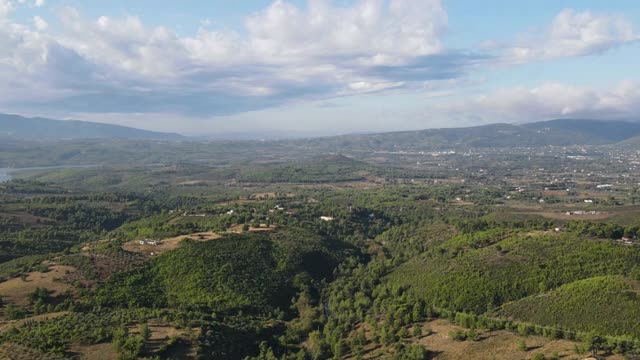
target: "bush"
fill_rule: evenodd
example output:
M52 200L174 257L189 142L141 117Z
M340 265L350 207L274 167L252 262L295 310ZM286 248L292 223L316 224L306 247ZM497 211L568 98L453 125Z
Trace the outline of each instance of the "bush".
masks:
M525 351L525 353L528 349L528 348L526 344L525 340L521 340L519 344L519 348L521 351Z
M467 334L465 333L461 330L455 330L457 331L453 331L449 332L449 336L455 341L465 341L467 338Z

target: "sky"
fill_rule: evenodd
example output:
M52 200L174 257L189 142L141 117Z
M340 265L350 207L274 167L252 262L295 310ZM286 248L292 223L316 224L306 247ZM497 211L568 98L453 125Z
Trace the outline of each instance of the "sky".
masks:
M249 133L283 137L470 126L501 122L519 123L560 118L640 120L640 2L627 0L532 1L486 0L245 0L239 1L217 0L166 1L148 0L0 0L0 112L64 119L77 119L204 136Z

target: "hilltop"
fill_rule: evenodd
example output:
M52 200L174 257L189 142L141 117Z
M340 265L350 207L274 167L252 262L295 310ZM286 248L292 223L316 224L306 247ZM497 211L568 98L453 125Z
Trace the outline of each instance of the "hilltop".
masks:
M45 118L32 118L16 115L4 114L0 114L0 135L12 138L25 139L139 139L162 140L179 140L185 138L178 134L157 132L116 125L73 120L57 120Z

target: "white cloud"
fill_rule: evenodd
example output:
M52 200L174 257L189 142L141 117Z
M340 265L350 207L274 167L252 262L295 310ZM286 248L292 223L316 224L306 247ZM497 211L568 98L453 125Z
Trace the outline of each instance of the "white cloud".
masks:
M45 5L45 0L35 0L34 2L34 6L37 7L41 7Z
M447 24L447 16L439 1L427 0L390 0L388 6L382 0L366 0L356 3L353 7L341 8L332 6L328 0L311 0L306 11L280 0L275 2L264 11L247 19L246 26L249 33L249 45L255 53L277 60L285 61L298 58L321 57L326 54L343 55L350 57L361 57L363 61L386 57L401 60L405 57L423 56L440 53L442 49L440 37Z
M42 17L38 16L34 16L33 19L34 26L35 26L37 30L42 31L46 30L48 28L48 24Z
M14 9L14 5L12 1L8 0L0 0L0 21L12 13Z
M590 11L577 12L571 9L565 9L557 15L547 29L543 31L544 36L530 36L509 47L505 55L510 61L521 62L597 54L602 53L616 47L640 41L640 35L634 31L632 23L621 15L596 14Z
M446 14L438 0L392 0L388 3L380 0L363 0L351 7L342 8L334 6L327 0L310 0L306 10L281 0L277 0L263 11L251 16L245 22L247 37L234 32L200 30L194 37L180 37L164 27L148 28L136 17L117 19L102 16L95 23L86 21L73 9L67 9L60 14L68 31L65 44L83 55L113 66L124 66L126 70L157 76L174 75L180 66L190 61L202 66L217 66L233 64L286 65L319 68L323 65L325 70L336 71L336 62L344 62L343 66L353 66L361 64L376 65L396 65L405 63L417 57L443 53L440 37L447 23ZM159 61L174 61L153 70L150 65Z
M544 120L559 118L631 119L637 120L640 109L640 82L633 80L625 80L607 89L601 89L550 82L531 88L520 87L500 89L490 94L475 97L466 101L436 107L432 110L461 124L472 123L520 122Z
M45 2L32 0L0 0L0 107L41 113L93 114L110 118L109 114L135 114L140 123L167 113L170 119L227 116L227 126L243 112L245 121L257 121L267 110L270 124L276 117L285 117L276 108L284 103L302 109L282 125L303 127L315 121L301 122L307 101L384 91L385 96L394 93L393 89L419 89L426 92L438 83L437 93L450 94L451 90L465 86L466 75L478 63L498 60L448 51L441 40L447 28L447 15L439 0L360 0L348 6L327 0L309 0L306 8L278 0L246 19L241 31L217 30L215 21L203 20L197 33L186 36L162 26L151 27L135 16L87 18L73 8L58 9L59 27L50 27L42 17L34 16L31 24L16 23L10 17L17 6L42 6ZM550 82L533 88L506 89L462 103L432 106L428 111L429 123L422 123L426 116L415 113L425 105L417 99L415 104L395 98L400 107L391 105L383 116L378 114L376 128L419 128L453 123L457 125L487 122L533 120L561 117L625 117L639 111L638 83L629 81L608 90L598 90ZM638 35L624 17L566 10L558 15L539 38L531 37L502 48L508 61L521 62L600 53L638 40ZM366 124L372 117L362 115L371 104L359 106L358 111L339 117L329 110L312 110L336 119L331 126L351 131ZM385 102L383 94L371 101ZM326 122L319 121L313 126L326 127Z
M37 88L39 96L23 99L23 105L36 101L45 106L49 96L55 94L53 106L73 108L77 112L96 111L155 111L194 112L209 114L236 112L267 107L295 100L323 98L371 92L422 84L431 80L460 77L467 62L466 55L448 53L440 42L447 25L447 15L439 0L361 0L350 6L339 6L328 0L310 0L305 8L282 0L276 0L270 6L246 19L244 32L202 29L192 36L182 36L165 27L149 27L136 16L85 18L75 8L62 8L57 12L63 30L49 34L47 24L41 17L34 17L35 33L22 25L8 22L1 25L0 47L7 50L0 57L0 80L7 82L23 79L24 93ZM11 104L10 97L0 96L0 104ZM61 94L72 94L64 100L60 101ZM6 0L0 0L0 4L12 4Z

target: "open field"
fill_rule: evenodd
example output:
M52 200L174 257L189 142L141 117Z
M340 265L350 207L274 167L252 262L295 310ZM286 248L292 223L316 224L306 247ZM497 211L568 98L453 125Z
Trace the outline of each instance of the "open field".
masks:
M248 231L250 232L271 231L275 229L276 227L272 225L273 226L267 227L267 225L262 223L260 227L255 227L251 226ZM226 231L229 233L237 233L239 234L244 232L243 227L243 225L239 224L231 227Z
M126 251L151 256L158 255L168 251L177 249L183 240L189 239L195 241L209 241L221 238L224 233L220 234L215 232L200 232L191 234L162 239L158 241L158 245L144 244L139 243L142 240L135 240L129 241L122 245L122 249ZM273 225L268 227L266 224L261 224L260 227L250 227L248 231L251 232L256 232L271 231L277 227ZM225 233L235 233L240 234L244 232L242 224L238 224L230 227Z
M431 331L431 334L409 339L408 343L424 345L431 355L430 359L443 360L457 360L461 359L476 360L516 360L531 359L538 353L543 354L548 359L556 355L563 359L572 359L579 360L589 358L588 354L576 354L575 347L578 343L566 340L552 340L539 336L523 336L507 331L488 331L478 330L479 338L475 341L470 340L456 341L449 334L456 331L468 331L468 329L452 324L448 320L437 319L415 326L421 326L423 335ZM364 359L386 359L392 356L393 350L381 346L369 347L365 349ZM600 358L609 360L625 360L622 355L614 355ZM527 348L525 352L520 349L521 340L525 342ZM351 356L346 359L353 359Z
M481 335L479 341L455 341L449 336L450 332L458 330L467 330L452 324L445 320L436 320L423 325L425 329L431 329L432 334L421 338L416 342L423 345L436 354L435 359L442 360L467 359L472 360L494 359L499 360L512 360L531 359L536 353L542 353L547 358L553 357L554 353L565 359L581 359L586 358L587 354L581 355L574 353L574 342L563 340L551 340L538 336L524 337L507 331L479 332ZM527 351L519 350L519 344L523 339L527 346ZM610 357L611 360L622 360L624 357Z
M127 251L149 255L157 255L178 248L183 240L188 239L199 241L208 241L217 239L222 236L213 232L202 232L192 234L179 236L160 240L158 245L140 244L140 240L134 240L126 243L121 247Z
M0 295L4 300L17 305L28 305L28 295L34 291L39 287L43 287L53 291L52 296L57 296L71 289L70 285L60 281L66 274L75 272L77 270L70 266L54 265L49 267L49 271L45 273L39 272L30 272L24 279L21 277L10 279L4 282L0 283Z
M181 340L182 343L188 343L190 338L193 336L197 336L197 329L177 329L171 326L160 324L150 324L149 328L151 332L151 336L145 347L145 353L149 354L153 354L158 352L171 341ZM190 359L195 358L195 354L194 349L189 346L190 349L183 349L181 359ZM136 328L130 329L131 333L138 333L138 329Z
M171 355L177 352L179 355L178 359L196 359L195 349L191 346L191 337L197 336L197 329L177 329L168 325L158 324L149 324L151 335L143 350L144 354L151 356L162 353L161 358L175 358ZM76 345L72 347L70 351L76 359L91 360L95 359L114 360L119 356L110 342L90 345ZM139 327L133 326L129 328L130 334L139 334ZM175 342L172 346L169 342Z
M76 359L87 360L97 359L112 360L117 360L117 354L112 344L110 343L101 343L99 344L88 345L80 346L75 346L71 347L70 351Z
M590 213L580 214L571 214L569 215L564 212L554 212L542 211L540 212L525 212L525 214L535 214L543 216L543 217L548 219L567 220L565 221L574 220L602 220L610 218L616 215L615 213L605 212L597 212L594 214Z

